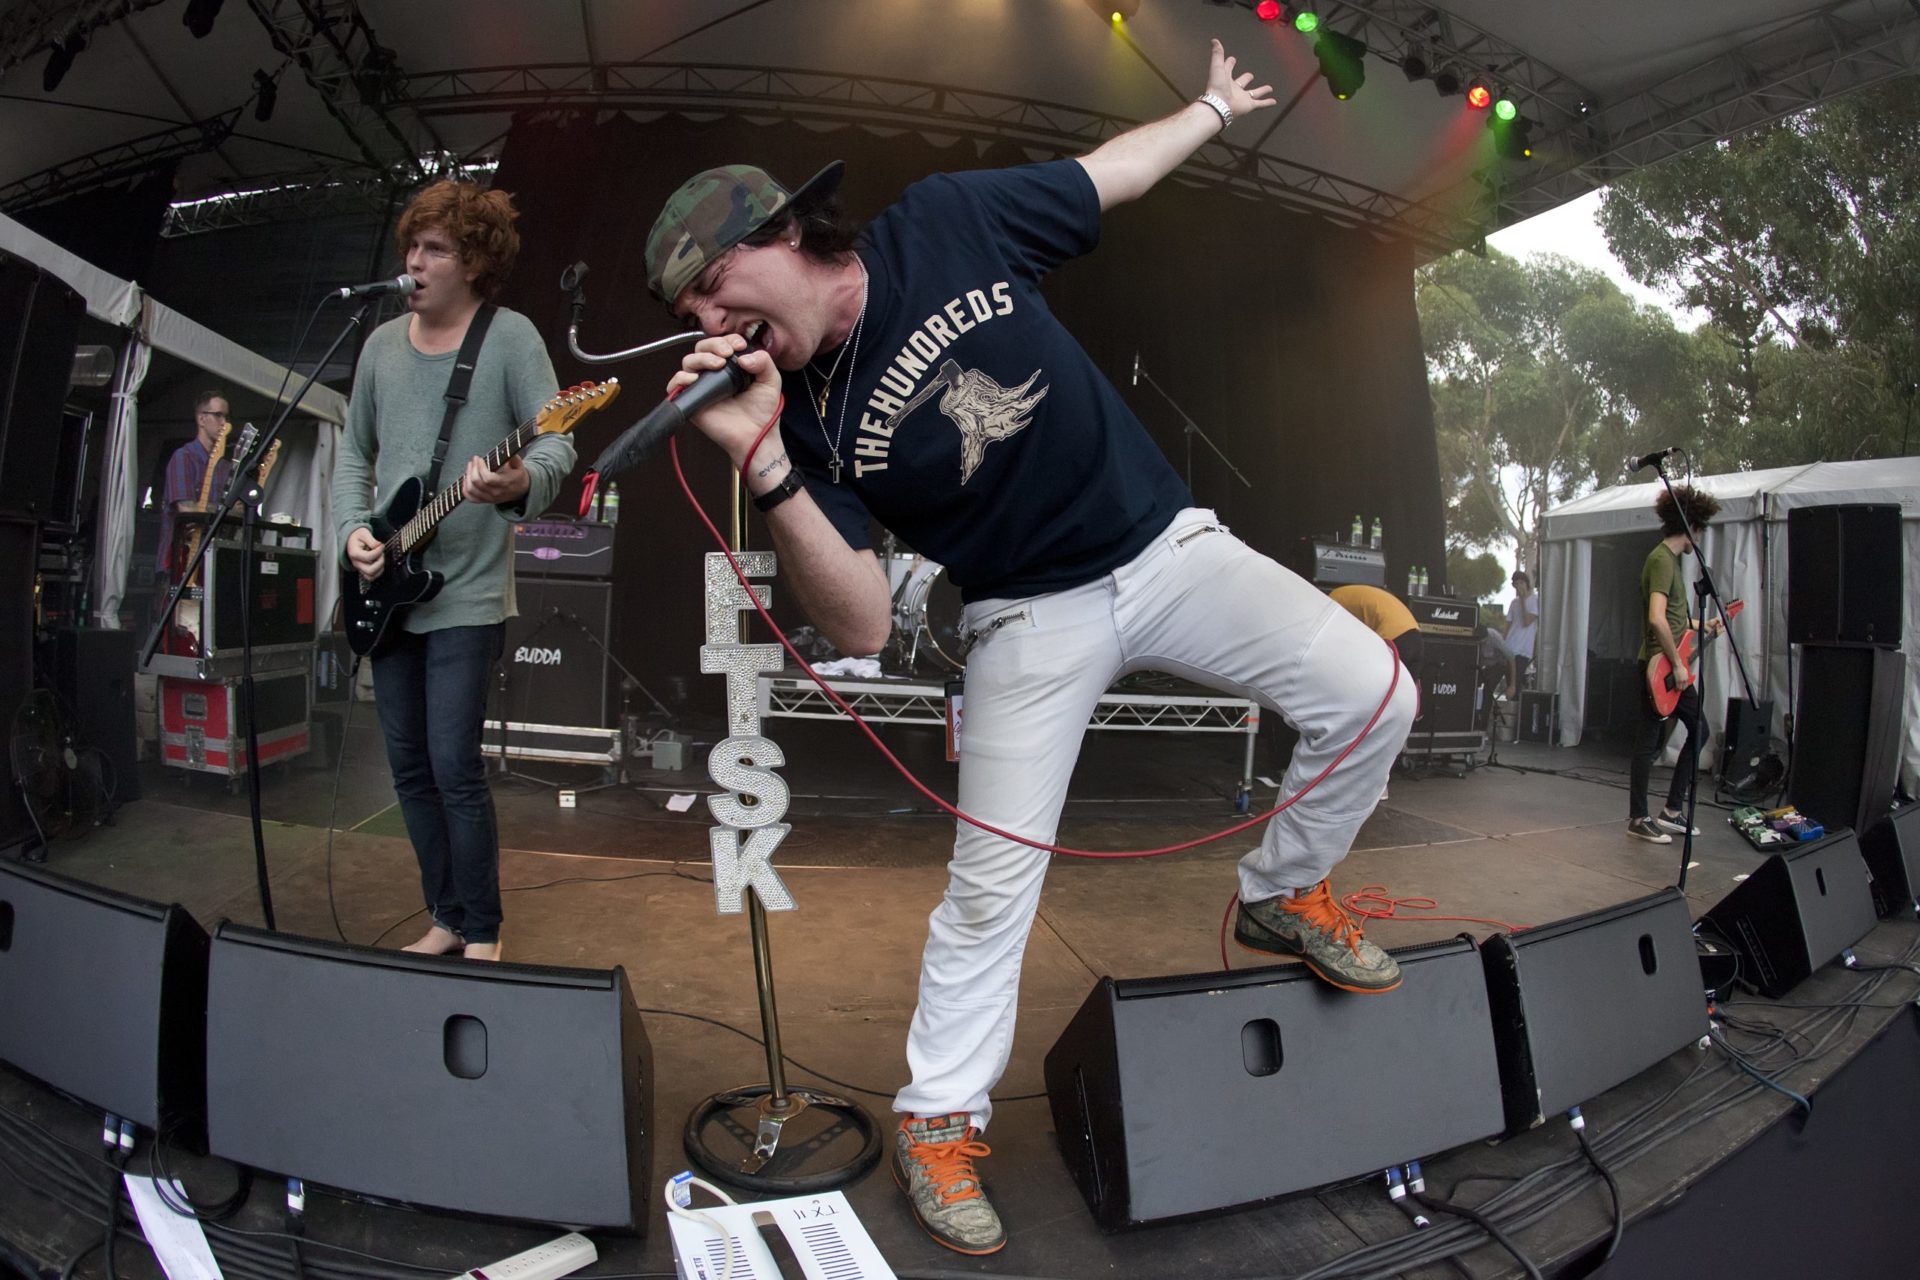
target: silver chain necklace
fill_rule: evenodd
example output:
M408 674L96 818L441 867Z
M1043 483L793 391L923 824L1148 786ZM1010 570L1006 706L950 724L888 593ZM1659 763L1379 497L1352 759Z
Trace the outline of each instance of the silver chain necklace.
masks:
M839 485L844 464L840 451L848 406L851 402L853 374L858 361L858 345L869 297L869 280L863 262L861 266L863 279L862 302L849 338L818 391L814 392L812 362L808 363L803 371L823 439L830 449L829 467L832 484ZM829 438L825 422L825 409L843 356L847 358L848 384L838 419L836 433Z

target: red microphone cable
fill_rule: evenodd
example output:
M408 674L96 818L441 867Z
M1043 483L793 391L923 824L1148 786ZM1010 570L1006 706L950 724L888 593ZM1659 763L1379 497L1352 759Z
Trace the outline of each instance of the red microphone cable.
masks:
M785 650L834 705L844 712L910 786L945 812L983 831L1039 850L1076 857L1107 859L1157 856L1182 851L1221 840L1265 822L1304 798L1363 742L1389 706L1397 688L1401 665L1395 650L1383 641L1392 659L1393 671L1387 692L1363 729L1321 772L1273 809L1213 834L1160 848L1132 851L1091 851L1056 845L1007 831L968 814L929 789L888 749L862 717L814 671L759 602L727 542L702 507L683 473L675 439L670 445L676 477L686 498L727 558L750 601ZM777 409L748 452L748 459L780 416Z

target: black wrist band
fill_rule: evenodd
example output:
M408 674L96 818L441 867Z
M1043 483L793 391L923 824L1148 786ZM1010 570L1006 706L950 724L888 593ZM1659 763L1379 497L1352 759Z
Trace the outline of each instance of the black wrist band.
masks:
M797 468L791 468L777 486L753 498L753 505L759 511L765 514L802 490L804 486Z

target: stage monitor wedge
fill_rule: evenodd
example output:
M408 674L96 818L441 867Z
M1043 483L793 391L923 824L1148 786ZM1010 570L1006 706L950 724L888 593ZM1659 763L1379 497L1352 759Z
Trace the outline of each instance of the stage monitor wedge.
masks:
M1520 1132L1594 1098L1708 1034L1707 1010L1686 901L1678 889L1669 888L1651 896L1512 934L1498 933L1481 942L1509 1132Z
M1496 1055L1481 961L1470 939L1394 950L1406 976L1399 990L1371 996L1338 991L1298 964L1152 979L1100 980L1045 1058L1045 1078L1062 1155L1097 1220L1108 1230L1239 1206L1357 1177L1494 1135L1503 1126Z
M208 986L207 1055L209 1149L215 1155L279 1174L419 1206L582 1228L611 1228L644 1234L650 1205L652 1060L650 1046L623 971L483 964L290 937L226 923L214 932Z
M179 905L163 905L109 891L34 866L0 860L0 1059L85 1103L188 1146L199 1146L204 1124L204 1034L208 939L201 926Z
M1882 918L1914 915L1920 900L1920 804L1910 804L1876 822L1860 834L1860 844L1871 878L1871 891L1876 913Z
M1857 839L1848 829L1769 858L1701 919L1702 928L1719 935L1741 954L1740 977L1769 998L1779 998L1870 932L1876 923L1867 870Z

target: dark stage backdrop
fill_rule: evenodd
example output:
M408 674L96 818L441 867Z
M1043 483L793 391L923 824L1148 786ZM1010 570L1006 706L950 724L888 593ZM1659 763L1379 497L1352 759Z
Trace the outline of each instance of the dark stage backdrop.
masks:
M1413 302L1412 250L1253 199L1166 182L1143 200L1108 213L1099 249L1055 273L1046 289L1051 307L1123 393L1179 471L1188 470L1181 415L1146 382L1128 385L1136 350L1148 372L1254 484L1244 488L1199 440L1192 443L1191 488L1250 544L1289 563L1301 538L1317 530L1347 530L1356 514L1384 518L1390 585L1404 582L1408 565L1426 565L1437 584L1444 569L1444 519L1425 367ZM935 145L910 133L879 136L852 127L819 133L793 124L617 118L598 123L543 120L513 127L494 184L517 198L524 249L502 301L532 318L548 338L561 385L616 373L627 387L619 404L581 427L581 469L614 435L656 402L679 354L657 355L614 366L581 366L566 351L567 300L556 282L576 258L591 264L582 346L590 351L618 350L664 335L674 326L645 286L644 238L672 189L700 169L731 162L759 163L793 186L836 157L848 162L841 203L854 218L869 218L915 179L933 172L1021 163L1029 158L1015 146ZM612 647L644 681L697 678L702 609L701 556L714 547L685 502L665 456L622 478ZM681 441L680 455L695 491L724 531L728 472L719 451L697 438ZM577 481L558 501L565 511L577 506ZM789 609L775 608L784 626L798 620ZM767 546L764 529L749 528L751 541Z

